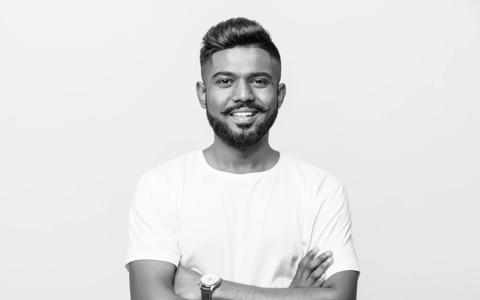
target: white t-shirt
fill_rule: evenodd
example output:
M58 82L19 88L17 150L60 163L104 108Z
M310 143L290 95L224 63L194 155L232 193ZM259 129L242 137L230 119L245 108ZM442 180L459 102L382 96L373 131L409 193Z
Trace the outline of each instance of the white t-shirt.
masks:
M237 174L217 170L208 164L201 150L197 150L167 161L143 174L138 184L130 213L129 241L126 262L145 259L166 261L173 264L195 269L203 273L214 273L226 280L264 287L288 287L295 274L299 262L308 250L318 246L321 253L328 250L333 252L334 262L326 273L326 277L343 270L360 270L351 234L351 221L347 195L344 187L332 175L289 154L281 153L279 161L271 169L260 172Z

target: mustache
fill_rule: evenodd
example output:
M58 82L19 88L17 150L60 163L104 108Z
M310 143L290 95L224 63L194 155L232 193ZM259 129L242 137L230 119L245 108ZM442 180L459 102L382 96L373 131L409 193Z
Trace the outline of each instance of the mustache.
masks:
M243 103L238 105L237 105L227 108L224 112L225 114L229 114L234 110L242 108L247 108L254 109L260 112L264 112L267 110L261 106L255 103Z

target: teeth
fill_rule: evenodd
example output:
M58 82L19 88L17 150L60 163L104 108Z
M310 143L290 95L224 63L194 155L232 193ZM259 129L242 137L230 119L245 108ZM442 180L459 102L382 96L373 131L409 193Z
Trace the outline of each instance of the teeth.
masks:
M254 115L256 113L248 112L235 112L237 113L233 113L233 117L234 116L249 117Z

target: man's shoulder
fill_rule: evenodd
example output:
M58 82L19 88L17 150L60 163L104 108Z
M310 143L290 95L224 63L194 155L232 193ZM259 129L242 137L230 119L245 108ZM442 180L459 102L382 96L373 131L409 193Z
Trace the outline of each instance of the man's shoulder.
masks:
M315 185L321 185L325 187L328 186L334 188L343 186L340 180L332 173L319 166L316 164L304 159L290 153L282 153L284 159L285 171L302 179Z
M185 167L192 159L195 159L195 155L198 154L198 150L188 152L172 157L166 159L160 163L150 168L143 172L142 177L147 178L153 179L153 180L161 178L168 179L168 178L172 179L182 175L184 173Z

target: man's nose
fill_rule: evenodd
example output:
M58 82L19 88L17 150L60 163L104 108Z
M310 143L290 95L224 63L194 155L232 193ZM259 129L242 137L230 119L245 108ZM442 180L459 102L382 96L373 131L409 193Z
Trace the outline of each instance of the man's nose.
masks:
M233 101L253 101L254 99L254 95L251 89L251 88L247 82L243 80L239 80L235 86L233 91L233 95L232 97Z

